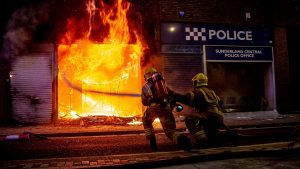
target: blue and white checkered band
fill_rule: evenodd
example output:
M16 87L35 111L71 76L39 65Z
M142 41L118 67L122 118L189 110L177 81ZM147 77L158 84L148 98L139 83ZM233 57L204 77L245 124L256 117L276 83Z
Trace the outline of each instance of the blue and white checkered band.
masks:
M197 41L201 40L202 41L206 41L207 39L205 35L206 32L206 28L201 28L200 32L198 29L199 28L193 27L194 28L189 27L185 27L186 36L185 37L187 41L193 40L191 41Z

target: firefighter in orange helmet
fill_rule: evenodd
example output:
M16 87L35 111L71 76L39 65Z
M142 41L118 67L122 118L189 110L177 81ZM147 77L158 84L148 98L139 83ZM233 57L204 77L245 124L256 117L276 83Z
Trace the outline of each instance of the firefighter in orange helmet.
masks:
M223 119L224 115L223 110L221 107L221 102L220 98L216 95L214 91L208 87L208 79L206 75L202 73L197 73L192 79L194 90L184 95L177 93L173 92L172 94L176 101L192 106L195 110L195 112L186 117L185 122L186 126L189 131L194 137L196 139L199 146L206 146L210 144L216 144L217 140L217 134L220 128L224 127Z
M150 148L156 151L157 147L156 139L153 126L152 124L155 118L159 118L160 122L167 137L179 145L182 149L186 151L190 151L191 147L191 143L189 139L185 135L180 132L176 131L176 125L174 116L171 109L170 103L168 99L168 90L165 85L163 78L159 72L154 68L150 67L146 69L144 76L145 83L142 88L142 102L144 106L147 106L147 108L143 115L142 119L145 133L146 139L150 141Z

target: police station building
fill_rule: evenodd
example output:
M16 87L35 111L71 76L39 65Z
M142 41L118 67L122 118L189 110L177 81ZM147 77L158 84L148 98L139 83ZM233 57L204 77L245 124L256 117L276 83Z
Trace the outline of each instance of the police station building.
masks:
M209 86L215 90L223 100L228 111L272 111L276 110L275 97L275 91L272 32L270 28L254 26L226 25L220 24L198 24L167 22L161 23L161 51L164 55L164 71L167 79L167 83L172 87L183 92L188 92L192 86L191 77L198 72L203 72L207 74L209 79Z
M295 113L300 112L300 110L293 98L300 94L297 84L300 84L295 80L300 69L296 65L300 63L298 52L295 52L300 41L300 36L299 21L300 12L296 14L289 11L289 7L283 7L284 1L271 4L263 3L259 1L255 2L239 3L238 1L222 2L216 1L212 2L204 1L175 1L161 0L156 8L158 11L156 26L158 37L162 68L168 86L177 91L183 93L191 91L193 88L191 79L197 72L204 72L209 78L208 84L222 98L227 112L264 112ZM270 17L275 13L284 13L280 19ZM272 13L259 13L266 7L274 9L266 11Z

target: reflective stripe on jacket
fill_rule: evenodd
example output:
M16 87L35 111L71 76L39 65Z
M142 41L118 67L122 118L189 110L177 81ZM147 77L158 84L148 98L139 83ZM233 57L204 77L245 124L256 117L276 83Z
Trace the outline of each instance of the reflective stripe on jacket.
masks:
M152 89L153 84L149 83L146 83L142 88L142 92L141 96L142 98L142 104L145 106L149 106L151 103L152 98L153 100L153 93L151 87Z

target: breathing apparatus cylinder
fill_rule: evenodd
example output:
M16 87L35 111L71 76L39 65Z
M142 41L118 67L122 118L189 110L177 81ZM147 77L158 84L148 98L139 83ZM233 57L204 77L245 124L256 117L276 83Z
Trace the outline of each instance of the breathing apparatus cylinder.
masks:
M154 85L155 91L155 95L157 99L158 99L161 104L166 104L168 100L168 92L166 87L165 82L161 74L157 72L153 73L151 77Z

